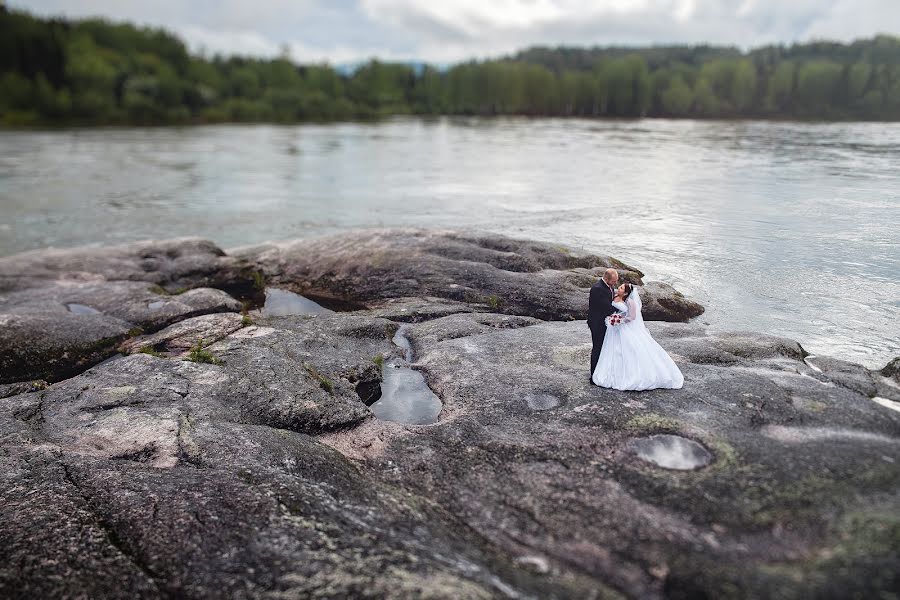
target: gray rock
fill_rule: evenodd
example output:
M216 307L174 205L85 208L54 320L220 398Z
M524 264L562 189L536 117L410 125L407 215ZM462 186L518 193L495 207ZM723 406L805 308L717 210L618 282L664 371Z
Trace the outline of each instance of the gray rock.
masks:
M613 258L574 254L566 248L494 235L469 235L447 231L391 229L359 231L336 236L234 249L232 253L264 273L268 281L325 304L360 308L392 298L430 296L475 305L484 310L555 320L586 319L588 290L608 266L619 269L623 276L636 283L641 283L641 272ZM657 284L647 289L650 304L648 316L655 319L682 321L702 313L703 309L663 284Z
M211 242L197 239L180 239L157 242L143 242L106 248L47 249L0 258L0 320L8 324L0 334L0 383L38 378L57 380L75 374L112 355L120 342L141 330L151 332L183 319L210 313L241 310L243 305L224 291L200 286L210 284L234 291L250 293L258 282L251 269L236 259L227 256Z
M206 346L223 338L244 326L244 317L236 313L216 313L192 318L181 321L153 334L140 336L128 339L118 348L122 352L128 354L142 351L178 355L185 354L201 340Z
M892 360L881 370L881 374L886 377L891 377L900 382L900 357L897 357Z
M51 281L40 287L29 287L6 294L0 300L0 320L6 323L0 334L0 383L40 378L54 380L73 375L113 354L119 341L140 331L153 331L179 320L209 313L241 310L241 303L219 289L198 288L176 295L161 293L143 282L115 281L91 282Z
M714 332L694 323L648 322L648 327L685 373L685 389L624 392L594 388L586 380L591 340L584 322L541 321L587 303L587 281L605 259L572 256L547 245L449 233L394 232L360 237L333 238L334 260L321 241L240 251L280 284L304 293L303 284L343 302L372 304L372 311L255 319L248 327L236 313L197 316L121 345L125 352L151 346L169 358L140 353L115 357L63 382L0 385L0 597L497 598L880 597L896 589L900 500L900 413L869 396L900 400L892 374L808 354L793 340L755 334ZM377 420L366 406L382 378L381 363L406 359L402 341L410 342L411 362L444 404L436 424L406 425ZM74 313L56 295L37 301L48 328L84 327L72 343L132 324L85 295ZM642 460L680 447L642 448L636 440L671 440L673 435L704 461ZM33 306L9 301L26 287L55 289L65 285L48 277L5 293L9 316ZM210 345L193 356L216 364L190 362L183 351L200 336ZM467 286L477 297L440 292L449 282ZM202 291L196 305L230 307ZM482 298L502 290L510 299L506 306ZM645 306L665 305L659 298L648 284ZM126 301L131 288L107 282ZM189 281L188 269L166 271ZM687 308L668 308L683 319Z
M199 315L227 311L236 312L242 309L241 303L221 290L208 288L197 288L175 295L166 293L159 287L140 282L110 281L85 283L62 281L39 287L33 287L6 294L0 302L0 311L16 308L22 313L29 307L58 303L74 314L101 314L111 316L147 330L155 330L183 319Z
M134 326L120 319L102 314L78 314L70 312L63 304L52 302L37 302L33 304L0 308L0 383L8 383L39 379L53 381L75 374L113 354L117 345L126 337Z
M181 238L172 240L139 242L117 246L38 250L0 258L0 293L31 287L41 287L52 281L76 281L87 282L110 281L140 281L158 285L170 291L178 291L198 287L212 287L222 289L238 296L251 294L257 281L251 269L233 257L226 256L224 252L210 241L197 238Z
M642 315L645 320L651 321L685 322L704 313L704 308L699 304L688 299L670 285L659 282L647 282L639 291L642 302Z
M491 598L522 588L542 597L560 597L554 580L524 572L467 526L426 498L411 496L296 429L318 422L320 430L330 428L325 400L310 393L319 383L288 363L298 362L334 376L334 407L350 415L353 378L370 370L369 351L389 344L383 320L338 315L327 319L281 319L278 330L270 325L247 327L211 347L225 359L225 366L205 365L138 354L109 361L46 390L8 398L0 403L0 437L3 486L0 490L0 532L5 542L0 552L0 590L28 596L189 597L374 597ZM565 590L580 596L597 587L589 578L578 575L564 582Z

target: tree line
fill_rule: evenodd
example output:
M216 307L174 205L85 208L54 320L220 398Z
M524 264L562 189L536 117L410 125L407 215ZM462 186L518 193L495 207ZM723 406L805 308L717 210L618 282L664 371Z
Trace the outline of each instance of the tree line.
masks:
M0 125L70 124L150 124L261 121L284 122L370 118L401 114L623 117L768 118L900 120L900 37L882 35L848 44L826 42L764 47L745 52L730 47L678 46L643 48L534 48L496 60L465 62L446 69L371 60L347 74L326 64L297 65L286 56L273 59L192 55L181 40L167 31L96 19L76 20L40 18L0 7Z

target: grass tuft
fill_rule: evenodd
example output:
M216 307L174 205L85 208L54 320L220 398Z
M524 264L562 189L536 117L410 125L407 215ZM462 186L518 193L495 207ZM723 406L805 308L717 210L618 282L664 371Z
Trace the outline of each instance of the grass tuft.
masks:
M200 338L195 346L191 347L188 357L188 360L192 362L219 365L224 364L223 361L204 348L202 338Z

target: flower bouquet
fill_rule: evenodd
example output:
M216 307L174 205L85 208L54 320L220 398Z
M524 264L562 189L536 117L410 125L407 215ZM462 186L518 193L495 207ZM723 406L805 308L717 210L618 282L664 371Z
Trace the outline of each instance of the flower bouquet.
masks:
M614 313L605 319L607 326L616 326L621 324L625 315L622 313Z

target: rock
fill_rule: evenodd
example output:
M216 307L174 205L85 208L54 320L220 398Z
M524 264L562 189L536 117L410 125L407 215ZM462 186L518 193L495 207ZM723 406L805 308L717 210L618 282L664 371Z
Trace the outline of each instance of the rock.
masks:
M114 317L101 314L75 314L66 309L63 304L40 302L34 304L3 308L0 314L0 383L8 383L39 379L54 381L74 374L112 355L115 351L116 345L128 336L134 325Z
M75 314L101 314L111 316L147 330L152 331L186 318L216 312L239 311L243 308L240 302L221 290L208 288L197 288L175 295L165 293L161 288L138 282L113 281L89 283L62 281L39 287L28 288L5 295L0 303L0 311L16 307L22 313L29 307L57 303L67 308L68 312Z
M238 313L216 313L192 318L181 321L153 334L128 339L118 348L122 352L128 354L142 351L178 355L185 354L201 340L208 345L223 338L244 326L244 318Z
M393 298L429 296L475 305L484 310L554 320L586 319L588 290L608 266L619 269L623 276L637 283L641 282L639 271L612 258L575 254L565 248L493 235L469 235L447 231L392 229L359 231L330 237L240 248L231 252L264 273L268 282L289 289L326 305L361 308ZM657 284L647 290L652 301L650 315L653 319L684 320L703 312L701 306L687 300L668 286Z
M5 294L0 302L0 318L9 325L0 331L0 383L39 378L55 381L74 374L112 355L120 341L139 331L153 331L179 320L213 312L241 310L241 303L222 291L208 288L197 288L178 295L160 294L145 283L120 281L90 282L54 281L40 287L31 287Z
M27 381L8 384L0 385L0 399L12 396L45 389L49 384L43 380L35 380L33 381Z
M235 262L250 260L282 286L317 290L362 311L256 319L248 326L236 312L183 317L199 306L235 307L217 292L162 296L187 307L165 329L127 341L134 280L80 281L72 286L107 285L124 307L59 294L64 283L48 276L5 292L4 324L39 307L54 343L74 326L73 348L112 329L100 352L129 351L48 387L39 382L0 385L0 597L345 597L512 598L881 597L896 588L900 532L900 413L870 398L900 399L893 375L822 357L809 357L795 341L765 335L715 332L695 323L649 322L648 328L684 371L685 389L621 393L587 384L590 339L585 322L550 321L587 302L586 280L608 259L571 256L559 249L496 237L407 231L363 234L355 251L351 236L332 238L335 260L327 259L324 241L241 250ZM383 365L408 360L443 404L436 424L407 425L377 420L368 409L382 380ZM670 291L648 284L644 303L663 306ZM467 286L476 298L440 290L449 283ZM209 344L192 358L184 351L201 336ZM482 299L503 289L508 305ZM688 308L668 307L674 318L687 318ZM192 276L171 266L173 280ZM164 356L136 352L147 345Z
M449 301L439 298L430 297L422 298L394 298L379 302L370 304L367 310L360 311L360 314L382 317L397 322L420 322L462 312L474 312L474 308L470 305L462 302Z
M857 392L867 397L872 397L876 395L876 384L869 370L859 365L830 357L810 357L808 361L810 365L816 368L830 380L840 385Z
M31 287L41 287L56 281L100 282L105 281L140 281L158 285L172 292L198 287L211 287L218 288L239 296L250 295L256 288L261 290L261 283L251 270L233 257L226 256L224 252L210 241L197 238L182 238L173 240L138 242L119 246L37 250L0 258L0 293Z
M543 322L529 317L463 312L401 325L415 348L416 366L445 404L438 423L426 426L403 426L374 420L355 388L380 376L374 356L397 356L402 351L391 343L399 324L361 313L267 318L224 336L208 348L223 364L211 365L139 354L112 359L64 382L0 400L1 517L0 588L51 596L101 594L214 596L229 595L511 597L664 597L830 593L877 597L897 577L896 548L898 464L890 459L900 448L900 419L850 387L836 385L805 363L796 345L782 339L710 332L697 324L650 323L653 333L678 361L686 376L686 389L634 393L597 389L584 381L590 346L585 323ZM676 435L712 461L686 471L657 466L635 456L636 442ZM214 315L182 322L159 338L169 345L181 327L195 332L237 315ZM731 357L727 363L711 363L694 351L703 344Z
M891 377L900 382L900 357L896 357L891 361L881 370L881 374L886 377Z
M0 258L0 320L9 324L0 335L0 383L39 378L55 381L75 374L112 355L120 341L141 331L151 332L183 319L210 313L241 310L242 304L223 290L199 286L211 284L233 291L251 293L258 282L249 268L208 241L196 239L180 239L158 242L143 242L106 248L47 249Z
M704 313L704 307L686 298L670 285L658 282L649 282L639 289L642 302L642 314L645 320L653 321L685 322Z
M893 458L900 449L900 419L855 390L829 382L803 361L799 345L786 339L712 333L697 325L650 323L654 335L676 357L687 378L684 390L637 393L597 389L584 381L591 348L584 323L536 323L516 328L483 327L478 314L458 314L405 327L416 349L416 364L445 405L440 422L423 430L385 433L372 422L332 437L329 442L373 466L396 485L430 497L514 556L526 552L546 558L552 570L572 568L589 574L631 597L709 597L830 593L872 595L890 587L899 570L888 557L896 552L898 498L891 492L900 481L900 468ZM640 461L630 448L634 440L674 434L696 443L713 457L710 465L691 471L673 471ZM726 364L692 359L701 342L730 358ZM376 451L358 451L377 437L382 441Z
M556 595L554 580L517 570L514 562L427 498L412 497L298 430L315 422L326 430L336 423L321 419L325 400L311 393L319 384L301 371L304 363L334 378L334 416L352 414L347 378L370 371L370 351L389 345L385 320L339 315L325 319L283 319L242 329L213 347L225 359L225 366L205 365L138 354L114 359L48 389L5 399L0 406L0 534L5 542L0 554L0 589L30 596L215 597L227 596L492 598L520 587L546 598ZM605 587L580 576L565 582L566 589L580 596Z

